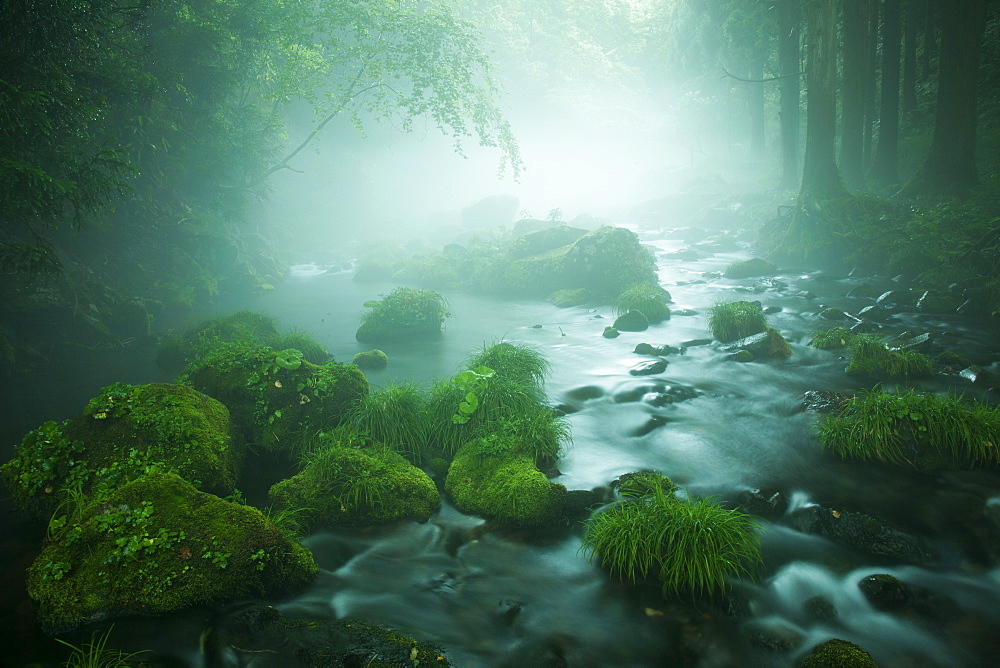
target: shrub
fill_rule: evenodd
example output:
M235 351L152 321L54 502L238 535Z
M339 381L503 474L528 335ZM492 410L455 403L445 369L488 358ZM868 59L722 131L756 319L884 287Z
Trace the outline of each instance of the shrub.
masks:
M665 490L662 483L656 483L650 493L637 499L617 502L599 512L588 522L583 539L584 549L590 551L592 561L598 554L602 565L621 578L636 581L652 576L658 578L664 595L685 593L694 595L711 594L726 589L726 577L748 575L761 563L757 521L738 511L725 509L710 500L677 499Z
M860 394L847 401L836 415L824 417L817 425L822 445L844 457L900 464L910 464L922 469L994 467L1000 462L996 446L1000 441L1000 410L977 402L964 402L957 398L909 391L897 394L877 390Z
M415 335L435 333L440 331L443 322L451 313L446 300L441 294L432 290L398 287L381 300L366 303L372 309L361 316L361 324L356 333L356 339L361 342L409 337Z
M649 322L654 324L670 318L670 310L667 304L671 299L669 292L657 285L647 284L638 284L629 287L624 290L614 299L612 304L615 316L619 316L631 311L638 311L645 315Z
M764 331L768 325L760 302L735 301L717 304L710 309L709 326L715 338L722 342L731 342Z
M849 342L850 360L846 369L847 375L868 376L890 379L927 377L934 374L933 363L929 357L912 350L891 350L875 335L857 335Z

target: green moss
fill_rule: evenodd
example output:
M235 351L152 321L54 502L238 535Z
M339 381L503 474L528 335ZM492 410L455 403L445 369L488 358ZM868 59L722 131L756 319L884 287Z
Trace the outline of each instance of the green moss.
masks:
M724 273L724 277L736 279L752 277L773 275L776 271L776 266L760 258L754 258L746 261L736 261L728 265Z
M912 350L891 350L876 335L856 335L849 344L850 358L846 371L848 375L863 376L885 379L929 377L934 374L933 363L929 357Z
M224 495L234 491L241 458L233 433L229 411L219 402L184 385L154 384L138 386L116 384L104 388L100 394L89 402L81 417L60 426L50 421L28 434L15 451L15 458L3 466L3 475L20 507L41 512L50 512L64 490L70 489L92 495L103 495L130 479L154 470L175 473L205 490Z
M996 445L1000 440L1000 410L978 402L965 402L956 398L908 391L897 395L878 390L860 394L847 401L836 415L823 417L817 425L822 445L844 457L911 465L928 470L959 468L996 467L1000 460Z
M814 646L808 655L801 664L802 668L877 668L877 664L869 653L854 643L838 639L831 639Z
M476 439L462 447L455 456L449 469L444 488L451 497L456 508L463 512L484 517L500 524L518 526L535 526L553 523L560 517L566 494L565 487L551 482L537 469L531 457L509 450L496 451L495 443Z
M853 342L857 335L845 328L836 327L828 330L817 332L810 343L811 346L821 350L840 349L848 346Z
M617 338L621 334L615 327L611 326L606 326L603 331L602 335L604 338L611 339Z
M364 525L380 524L406 519L424 522L440 507L440 496L436 487L427 475L393 452L370 442L356 441L352 444L333 444L308 455L303 470L291 478L278 483L271 488L269 495L278 509L301 508L304 516L312 526Z
M757 354L768 358L777 358L784 359L790 357L792 353L792 349L789 343L778 331L768 326L765 330L767 337L761 349L757 351Z
M613 324L613 328L617 331L634 332L645 331L649 326L649 321L645 315L639 311L631 310L617 317Z
M761 562L758 531L760 525L749 516L737 511L725 509L710 500L676 499L667 483L648 478L642 481L651 487L648 494L628 497L605 508L588 521L583 540L584 548L605 567L624 580L637 581L650 577L659 578L664 596L682 594L695 595L712 594L725 590L728 578L749 575ZM642 487L633 487L632 491L640 491Z
M197 605L211 605L242 598L280 595L308 582L318 570L309 552L274 528L258 510L200 492L179 477L166 474L154 474L134 480L108 496L103 502L90 504L82 514L83 520L47 542L28 573L28 593L36 604L41 624L49 632L60 632L75 628L89 619L136 615L159 615Z
M388 363L388 356L381 350L376 349L369 351L359 352L353 358L352 363L363 369L382 369L386 367Z
M265 341L266 345L277 350L292 349L300 351L304 359L315 364L321 364L330 359L330 355L326 348L319 343L313 335L303 330L294 329L269 338Z
M586 303L590 300L590 294L588 290L584 288L571 288L556 291L549 295L548 300L554 305L560 308L564 308L582 305Z
M443 296L432 290L398 287L380 300L366 304L372 309L362 315L361 324L356 333L356 339L360 342L367 342L396 339L431 334L439 332L444 321L451 313L447 303Z
M369 392L367 379L357 366L330 361L323 365L313 364L293 355L293 351L278 351L241 344L221 345L187 369L185 381L198 390L218 399L229 408L245 439L259 449L281 452L295 452L307 438L318 431L335 427L346 419L351 406Z
M709 326L715 338L722 342L731 342L764 331L767 326L767 321L760 302L735 301L717 304L711 308L709 318Z
M614 315L619 316L634 310L640 312L648 319L649 324L662 322L670 317L670 310L667 304L671 298L669 292L655 284L637 284L624 289L613 301Z

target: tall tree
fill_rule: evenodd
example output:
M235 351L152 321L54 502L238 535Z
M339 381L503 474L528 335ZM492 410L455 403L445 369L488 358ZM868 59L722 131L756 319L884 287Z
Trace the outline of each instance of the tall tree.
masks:
M928 156L919 172L904 189L904 193L911 196L933 193L945 195L962 195L978 183L976 156L978 81L980 53L986 21L986 0L956 0L941 15L941 41L937 101L934 135Z
M919 9L917 0L907 0L904 9L902 91L902 112L912 111L917 108L916 86L917 68L917 45L918 23L920 22Z
M881 39L882 43L881 84L878 139L872 165L868 174L869 181L881 186L889 186L899 183L898 162L899 109L901 23L900 18L901 0L883 0Z
M799 161L800 85L800 32L801 18L798 0L780 0L776 6L778 14L778 69L781 77L780 90L780 109L779 113L782 165L781 187L787 189L796 189L800 182Z
M871 37L869 33L869 18L870 0L843 0L842 22L843 30L841 129L839 169L845 185L850 189L857 190L864 187L864 148L865 106L874 71L869 62L869 49Z

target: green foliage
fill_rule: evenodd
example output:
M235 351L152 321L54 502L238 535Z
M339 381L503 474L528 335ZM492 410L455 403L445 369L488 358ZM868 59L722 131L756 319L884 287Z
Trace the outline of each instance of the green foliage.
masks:
M735 279L759 276L767 276L772 275L776 270L776 266L760 258L752 258L754 259L743 261L736 261L727 266L724 272L724 277Z
M113 624L108 630L100 634L95 631L91 634L90 642L78 646L60 638L54 639L72 650L71 654L63 664L64 668L118 668L131 665L137 657L149 651L145 650L126 654L121 651L106 647L113 628Z
M845 403L837 415L824 417L818 424L818 432L822 445L843 457L899 464L908 464L921 469L996 467L1000 461L997 446L1000 441L1000 410L978 402L966 402L956 398L908 391L896 394L875 390L857 395Z
M355 403L351 409L351 421L360 431L413 461L421 461L429 430L426 402L426 398L421 390L413 384L393 384L368 394Z
M658 577L664 595L692 594L696 596L725 591L727 578L750 575L761 562L758 531L760 525L744 513L723 508L710 500L679 500L657 483L648 495L615 503L599 512L588 522L583 539L584 549L590 552L592 560L598 556L602 565L624 580L636 581L650 577Z
M801 668L877 668L877 664L868 652L856 644L843 640L834 638L814 646L801 664Z
M357 340L363 342L390 339L439 332L445 319L452 315L446 300L443 296L433 290L398 287L380 300L366 304L372 309L361 316L361 324L356 333Z
M486 367L502 378L539 391L551 367L550 363L540 350L526 344L499 340L486 344L471 355L466 364L470 368Z
M554 305L560 308L565 308L582 305L586 303L590 300L590 294L587 289L579 288L574 289L569 289L559 290L549 295L548 300Z
M838 327L827 330L817 332L810 343L811 346L822 350L839 349L847 347L853 342L857 335L847 329Z
M262 342L277 350L293 349L300 352L301 358L316 364L321 364L330 359L330 354L316 339L311 333L296 328L279 334Z
M928 377L934 374L933 362L927 356L912 350L890 350L877 335L857 335L849 342L850 360L846 369L848 375L873 377L881 379L914 378Z
M363 369L381 369L386 367L388 363L388 356L381 350L376 349L369 351L359 352L353 358L352 363Z
M477 392L482 392L488 388L489 381L496 373L488 366L478 366L474 369L469 369L460 372L452 378L452 382L459 386L464 393L462 400L459 404L456 412L452 417L452 422L456 424L466 424L479 406L479 400Z
M711 308L709 318L709 325L714 337L723 342L729 342L762 332L767 328L767 322L766 317L759 302L737 301L717 304Z
M662 322L670 317L670 310L666 303L670 301L669 292L657 285L649 284L637 284L624 289L613 301L612 305L615 316L620 316L630 311L638 311L645 315L650 323Z

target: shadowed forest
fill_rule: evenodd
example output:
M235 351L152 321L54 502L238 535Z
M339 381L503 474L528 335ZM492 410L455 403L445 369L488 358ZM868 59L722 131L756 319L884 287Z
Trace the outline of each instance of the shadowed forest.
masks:
M1000 4L987 0L497 0L107 0L9 0L0 4L0 474L3 478L0 588L3 665L289 666L434 665L986 666L999 649L1000 595Z

